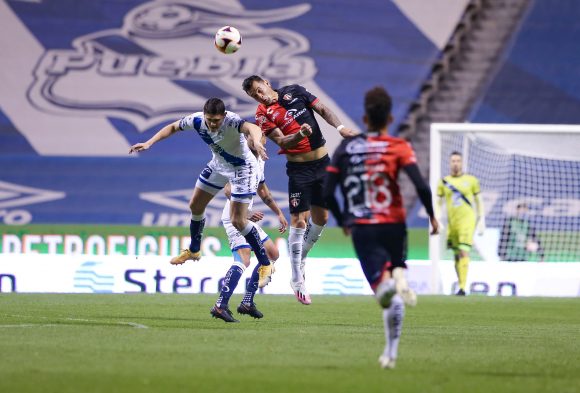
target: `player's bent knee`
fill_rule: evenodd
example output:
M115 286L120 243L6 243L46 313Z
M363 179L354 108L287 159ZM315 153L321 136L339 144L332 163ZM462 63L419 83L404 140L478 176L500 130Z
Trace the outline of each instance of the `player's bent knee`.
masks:
M274 262L278 260L279 256L279 251L271 240L268 240L264 246L266 250L266 254L267 254L269 260L274 261Z
M235 218L231 220L233 226L240 232L242 232L245 228L247 224L247 219L241 218Z

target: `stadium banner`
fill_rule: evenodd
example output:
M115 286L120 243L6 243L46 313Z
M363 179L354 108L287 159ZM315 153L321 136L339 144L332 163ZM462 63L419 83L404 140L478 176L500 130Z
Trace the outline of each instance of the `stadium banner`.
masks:
M147 256L42 255L0 254L0 292L37 293L182 293L218 293L224 276L234 259L228 257L204 257L201 261L172 267L164 256ZM476 262L471 264L468 289L471 294L494 296L580 296L580 263L555 263L549 264L527 263L494 263ZM358 260L351 258L309 258L307 264L306 284L311 294L340 295L370 295L372 292L362 272ZM432 265L427 261L410 260L408 273L409 285L419 294L431 294ZM289 260L281 257L276 264L276 272L271 283L261 291L266 294L292 294L289 283L291 275ZM443 260L440 264L441 287L444 294L453 294L457 285L453 262ZM254 259L250 267L246 270L235 293L242 293L256 261Z
M170 256L176 255L190 244L189 228L173 227L110 226L88 225L40 225L0 226L0 253L25 254L78 255L147 255ZM350 239L345 238L340 228L325 228L323 235L308 256L318 258L356 258ZM206 256L231 256L228 240L223 227L205 228L202 244L202 253ZM410 228L408 232L409 236L409 259L427 259L428 253L427 230ZM287 256L287 233L281 235L275 228L263 228L277 245L282 258Z
M549 263L527 262L484 262L472 261L469 266L469 272L466 291L470 294L477 294L493 296L539 296L576 297L580 296L580 263L576 262ZM442 293L448 295L456 293L458 289L454 261L439 261L439 274Z

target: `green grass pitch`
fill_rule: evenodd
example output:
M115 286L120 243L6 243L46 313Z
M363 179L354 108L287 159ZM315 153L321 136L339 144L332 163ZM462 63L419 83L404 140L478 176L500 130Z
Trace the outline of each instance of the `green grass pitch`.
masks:
M511 392L580 392L580 299L457 297L422 296L416 308L407 310L396 370L381 370L376 362L384 343L380 310L371 297L313 296L312 306L302 306L289 296L258 296L257 303L266 316L261 321L240 315L241 324L228 324L211 318L208 312L216 296L203 295L68 295L2 294L0 298L0 392L281 392L483 392L488 393ZM230 307L234 309L241 296L235 295Z

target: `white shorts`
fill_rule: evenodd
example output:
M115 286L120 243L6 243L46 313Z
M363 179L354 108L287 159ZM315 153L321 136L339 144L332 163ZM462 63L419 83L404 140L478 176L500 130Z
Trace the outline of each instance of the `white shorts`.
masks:
M222 222L226 231L228 238L231 250L234 251L243 248L251 248L244 237L240 233L233 225L230 220L222 216ZM255 225L258 232L260 239L263 245L269 238L269 237L263 230L259 225ZM225 207L229 209L229 200Z
M262 176L262 172L256 160L248 160L244 166L236 167L225 167L212 160L206 166L199 176L195 186L213 195L217 194L228 182L231 184L231 199L236 202L249 203L255 194L260 180Z

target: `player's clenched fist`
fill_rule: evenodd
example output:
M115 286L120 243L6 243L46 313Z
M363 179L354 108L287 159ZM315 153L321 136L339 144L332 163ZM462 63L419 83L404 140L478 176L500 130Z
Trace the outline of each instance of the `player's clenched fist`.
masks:
M307 137L311 135L312 135L312 130L311 126L307 123L305 123L301 125L300 131L299 131L302 136Z

